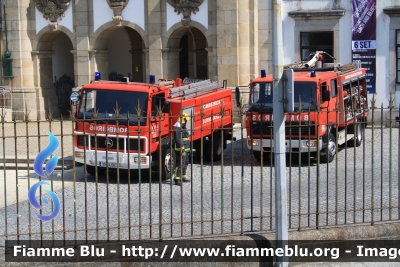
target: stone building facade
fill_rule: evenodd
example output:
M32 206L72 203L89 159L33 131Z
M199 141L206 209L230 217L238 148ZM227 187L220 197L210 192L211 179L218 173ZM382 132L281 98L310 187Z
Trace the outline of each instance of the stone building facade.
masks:
M261 0L192 0L188 1L168 0L127 0L123 1L101 0L1 0L2 20L2 37L1 50L3 58L8 46L12 61L12 77L2 75L1 84L10 88L12 99L6 109L18 119L23 119L27 113L33 119L46 119L50 110L54 117L68 113L68 99L70 90L75 90L92 80L96 71L100 72L103 80L116 79L122 76L129 76L132 81L149 82L149 75L155 75L156 79L163 78L174 79L178 77L205 78L216 80L227 80L229 87L240 86L245 93L250 80L258 76L261 69L272 70L272 24L271 1ZM334 52L335 62L351 62L351 0L321 1L282 0L282 15L285 64L302 60L302 42L308 38L318 39L320 32L324 33L321 45L325 45ZM380 84L377 95L382 103L391 94L397 96L396 105L400 102L400 51L400 6L396 0L378 0L377 7L378 46L377 51L377 79Z

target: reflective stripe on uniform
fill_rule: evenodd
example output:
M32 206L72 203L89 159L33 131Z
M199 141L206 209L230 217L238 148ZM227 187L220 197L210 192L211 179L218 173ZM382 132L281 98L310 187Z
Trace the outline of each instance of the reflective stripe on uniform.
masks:
M189 138L182 138L183 141L189 141Z

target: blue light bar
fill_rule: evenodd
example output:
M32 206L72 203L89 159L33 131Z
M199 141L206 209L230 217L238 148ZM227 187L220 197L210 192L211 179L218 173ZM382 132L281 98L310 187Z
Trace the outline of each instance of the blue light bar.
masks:
M261 70L261 78L265 78L266 76L266 70Z
M150 84L155 84L155 75L150 75Z
M316 71L317 70L313 69L312 68L310 76L312 77L316 77Z
M99 72L95 72L95 80L97 81L101 80L101 73Z

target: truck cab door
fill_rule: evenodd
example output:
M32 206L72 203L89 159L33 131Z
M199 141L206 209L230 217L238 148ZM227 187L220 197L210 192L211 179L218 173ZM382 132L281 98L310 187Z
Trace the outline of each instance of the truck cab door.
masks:
M165 93L161 93L152 96L152 101L151 105L152 109L151 119L152 137L154 138L159 136L159 132L161 131L161 135L163 136L168 134L169 130L169 113L167 112L162 112L166 110L164 108L167 103L165 99Z

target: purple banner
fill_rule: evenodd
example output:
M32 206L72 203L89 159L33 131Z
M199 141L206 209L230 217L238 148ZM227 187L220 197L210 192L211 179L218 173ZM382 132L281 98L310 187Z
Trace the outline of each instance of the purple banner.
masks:
M355 63L361 63L361 67L366 68L367 72L367 87L368 93L376 93L376 89L375 84L376 78L376 0L352 0L352 61Z

